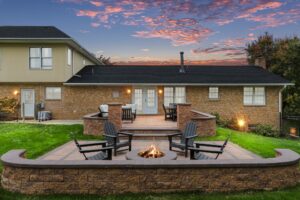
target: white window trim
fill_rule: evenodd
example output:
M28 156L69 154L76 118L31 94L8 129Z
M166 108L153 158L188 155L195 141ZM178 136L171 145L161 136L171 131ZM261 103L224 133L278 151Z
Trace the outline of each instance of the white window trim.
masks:
M257 86L245 86L247 87L243 87L243 105L246 106L266 106L266 87L260 86L255 87ZM263 88L264 90L264 103L262 104L255 103L255 99L256 95L255 94L255 88ZM245 103L245 88L252 88L252 103Z
M163 101L165 106L169 106L170 105L166 105L165 102L165 88L173 88L173 98L172 103L175 103L176 97L176 88L181 87L179 88L184 88L184 94L185 92L184 99L184 104L186 101L186 87L184 86L165 86L164 89L164 96Z
M219 87L215 86L211 86L213 87L209 87L208 90L208 98L211 100L219 100L220 97L219 92ZM211 90L212 89L215 88L217 89L217 92L213 92L215 93L211 92ZM211 95L216 93L217 95L217 97L212 97Z
M62 98L62 88L61 87L49 86L50 87L45 87L45 99L48 100L61 100ZM59 88L60 90L60 97L58 98L51 98L47 97L47 89L49 88Z
M32 70L49 70L53 69L53 48L49 47L30 47L29 50L29 69ZM31 65L31 59L33 58L37 59L38 58L40 61L40 67L38 68L32 68ZM42 49L46 49L47 48L51 49L51 52L52 56L50 57L43 57L42 50ZM39 49L40 53L40 57L35 57L31 57L31 49L35 49L33 48ZM49 59L51 58L52 65L50 66L44 66L43 63L43 58Z

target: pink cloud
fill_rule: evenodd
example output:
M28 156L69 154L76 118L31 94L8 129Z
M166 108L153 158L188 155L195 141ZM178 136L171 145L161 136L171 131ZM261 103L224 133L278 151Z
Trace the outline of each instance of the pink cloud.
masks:
M237 65L235 66L241 65L245 65L248 63L247 62L246 58L224 58L222 59L211 59L187 60L186 59L185 64L190 65ZM123 61L121 60L115 62L114 60L112 61L119 65L177 65L181 62L179 60L173 59L166 60L162 59L147 59L146 61L142 58L139 59Z
M221 48L217 47L209 47L211 48L199 49L201 48L192 50L192 53L195 54L207 56L208 55L223 55L229 57L234 57L238 56L238 57L247 55L244 49L245 48L235 47L225 47Z
M280 7L284 4L280 2L267 2L267 3L256 5L256 6L251 8L247 10L243 13L240 15L236 17L239 18L245 18L249 17L253 14L259 11L262 11L268 9L275 9Z
M298 9L287 11L286 8L287 3L277 0L213 0L207 1L185 0L181 1L167 0L154 0L150 1L140 0L120 0L116 1L104 0L59 0L63 2L71 2L91 4L99 7L98 10L81 10L77 12L76 16L86 16L92 18L94 23L100 24L104 27L110 28L116 24L132 26L139 26L140 30L134 34L135 37L152 38L161 38L170 40L173 45L177 45L195 44L210 36L213 31L209 28L211 24L222 26L235 22L237 20L244 20L256 23L253 29L274 27L296 22L300 19ZM245 41L236 39L233 41L227 41L237 44ZM208 34L207 30L210 30Z
M85 10L80 10L78 11L77 11L76 15L79 16L84 16L94 18L101 12L97 11Z
M106 6L105 9L105 13L108 14L115 13L119 13L123 11L123 8L121 7L116 6L118 7L108 6Z
M90 1L91 4L95 6L99 7L103 5L103 3L99 1Z
M148 31L137 31L133 36L141 38L158 38L167 39L171 40L172 44L175 46L185 45L198 43L199 42L203 39L209 36L212 32L210 29L204 29L206 28L202 29L192 29L180 30L164 29Z
M99 27L101 25L98 23L93 22L92 24L91 22L91 26L95 28Z

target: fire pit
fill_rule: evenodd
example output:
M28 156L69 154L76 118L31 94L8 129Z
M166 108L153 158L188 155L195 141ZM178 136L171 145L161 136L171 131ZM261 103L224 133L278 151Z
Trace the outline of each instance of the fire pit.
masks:
M135 150L131 151L126 154L126 159L129 160L149 160L153 159L164 160L176 160L177 158L177 154L174 152L166 150L162 151L155 145L150 145L150 147L148 149L144 150Z

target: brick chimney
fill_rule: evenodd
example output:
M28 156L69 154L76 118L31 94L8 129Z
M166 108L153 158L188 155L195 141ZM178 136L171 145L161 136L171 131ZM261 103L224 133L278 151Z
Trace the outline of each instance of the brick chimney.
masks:
M258 57L260 58L256 58L255 61L255 65L258 66L263 67L261 68L267 69L266 62L265 58L263 57Z

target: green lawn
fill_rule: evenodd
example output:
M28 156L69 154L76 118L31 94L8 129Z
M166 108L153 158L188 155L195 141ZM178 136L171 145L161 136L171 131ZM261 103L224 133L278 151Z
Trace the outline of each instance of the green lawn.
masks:
M65 143L71 139L70 134L71 132L75 133L76 137L79 139L94 139L95 137L90 136L86 136L82 135L83 129L82 125L51 125L29 124L21 124L0 123L0 156L8 151L12 149L27 149L27 158L35 158ZM0 172L2 167L0 163Z
M7 200L132 200L193 200L222 200L226 199L235 200L296 200L300 198L300 185L296 187L283 190L273 191L269 192L265 191L252 192L232 193L231 194L219 193L210 194L191 192L180 193L160 194L137 194L115 195L101 197L94 195L86 195L82 196L78 195L62 195L40 196L30 196L17 194L8 192L0 189L0 199Z
M257 135L256 134L234 131L230 129L223 128L219 128L218 127L216 136L203 138L198 138L198 140L220 140L222 141L226 139L229 134L231 134L231 136L230 141L256 154L266 158L273 157L275 156L275 152L274 149L279 148L291 149L292 150L299 153L300 155L300 140L294 140L282 138L278 138L268 137Z

